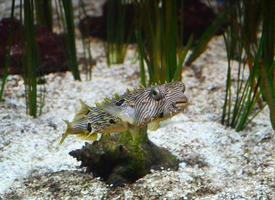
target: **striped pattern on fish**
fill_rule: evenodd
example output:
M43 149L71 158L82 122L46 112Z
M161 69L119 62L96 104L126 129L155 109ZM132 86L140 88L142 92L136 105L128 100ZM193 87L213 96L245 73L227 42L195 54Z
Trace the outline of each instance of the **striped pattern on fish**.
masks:
M167 119L180 112L187 106L187 98L184 94L185 90L185 85L181 82L177 81L175 82L167 83L165 84L152 86L147 88L140 88L128 91L122 95L116 95L111 99L106 98L102 103L98 103L96 107L90 107L81 101L81 108L74 118L72 122L65 121L67 124L67 129L61 140L61 144L69 134L76 135L84 139L93 141L99 139L102 134L106 134L125 131L131 127L141 127L146 126L153 127L153 129L157 129L160 121Z

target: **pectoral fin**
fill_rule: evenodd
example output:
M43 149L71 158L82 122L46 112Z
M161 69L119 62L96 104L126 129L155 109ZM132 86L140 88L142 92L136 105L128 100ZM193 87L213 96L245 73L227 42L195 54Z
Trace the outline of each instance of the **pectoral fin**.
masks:
M148 125L148 130L155 131L160 127L160 122L158 121L152 121L154 122L150 122Z
M84 140L93 141L94 142L95 141L99 141L101 138L102 134L100 133L95 133L91 134L79 134L76 136Z
M111 104L107 104L103 106L103 109L108 113L114 116L119 118L124 122L128 122L130 124L134 124L135 122L135 112L133 108L129 106L125 106L121 107Z

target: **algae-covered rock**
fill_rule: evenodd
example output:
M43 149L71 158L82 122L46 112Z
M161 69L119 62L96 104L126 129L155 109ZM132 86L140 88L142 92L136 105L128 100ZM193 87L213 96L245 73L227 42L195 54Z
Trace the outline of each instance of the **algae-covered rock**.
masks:
M144 176L149 173L151 169L168 169L168 168L176 170L179 162L178 159L167 150L157 146L149 140L145 128L143 129L137 129L118 134L114 134L103 138L99 142L95 142L92 144L87 143L80 149L70 152L70 155L77 159L79 161L81 161L81 167L86 167L87 171L92 173L96 176L100 177L109 184L116 186L125 183L131 183Z

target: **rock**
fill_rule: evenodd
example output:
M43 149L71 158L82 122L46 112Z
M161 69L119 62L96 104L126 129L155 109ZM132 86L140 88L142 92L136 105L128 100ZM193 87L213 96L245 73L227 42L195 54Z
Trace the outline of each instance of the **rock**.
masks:
M81 167L85 167L88 172L92 172L95 176L99 176L105 181L113 186L118 186L127 183L131 183L144 176L149 173L150 173L151 169L157 170L172 169L178 169L179 160L165 149L157 146L148 139L146 129L138 130L140 134L137 140L133 139L130 132L115 134L109 137L103 137L99 142L95 142L92 144L87 143L81 149L72 151L69 154L81 162Z

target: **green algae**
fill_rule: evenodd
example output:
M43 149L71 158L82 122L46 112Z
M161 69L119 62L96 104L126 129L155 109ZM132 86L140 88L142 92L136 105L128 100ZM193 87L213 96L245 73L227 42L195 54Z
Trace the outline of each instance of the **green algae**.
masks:
M179 160L167 150L161 147L159 147L150 141L147 134L147 128L133 128L125 132L104 137L99 142L87 143L80 149L70 152L70 155L77 159L79 161L81 161L81 167L85 167L88 172L92 172L96 176L101 177L105 182L114 186L118 186L127 183L131 183L144 176L149 173L150 173L151 169L157 170L164 169L169 169L176 170L178 167Z

